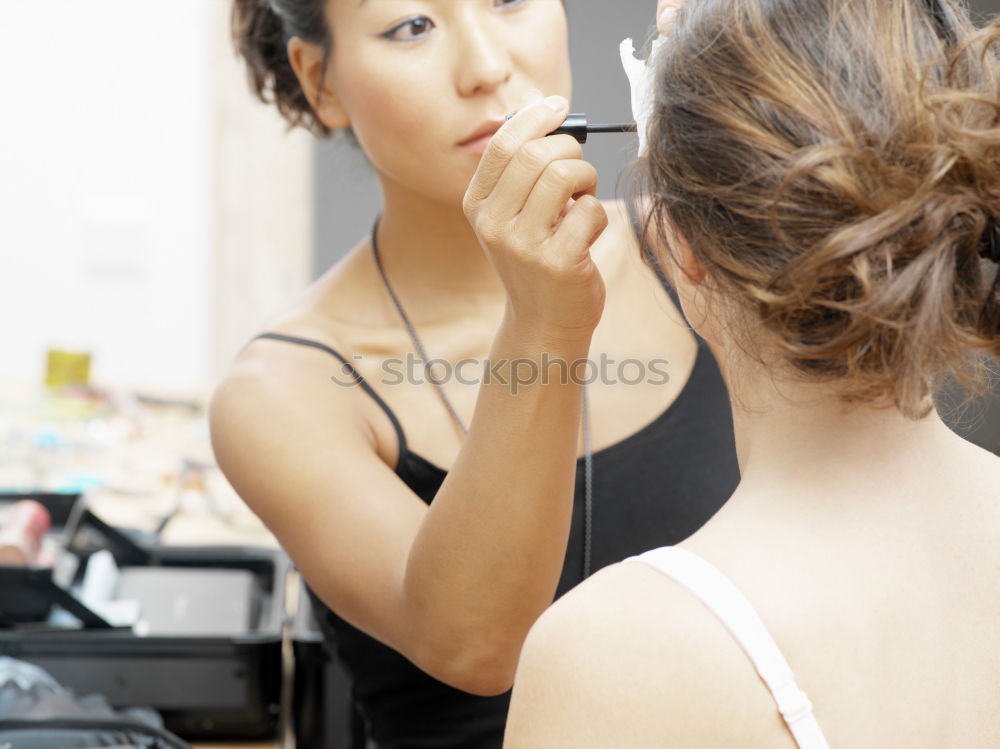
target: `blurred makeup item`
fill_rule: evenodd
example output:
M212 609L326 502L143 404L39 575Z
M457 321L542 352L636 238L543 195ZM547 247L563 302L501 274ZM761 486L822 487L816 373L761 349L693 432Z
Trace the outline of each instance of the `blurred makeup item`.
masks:
M42 543L42 538L51 525L51 519L44 506L34 500L24 500L13 505L0 525L0 565L11 566L29 566L36 562Z
M89 608L113 626L120 627L134 626L140 621L141 609L139 602L127 596L117 596L118 590L125 573L118 566L112 553L106 549L101 549L89 557L81 584L76 592L80 600Z
M76 386L88 386L90 381L91 357L90 352L80 351L71 351L54 349L47 352L45 382L47 387L55 389Z
M87 561L85 572L78 591L78 595L81 601L92 608L113 599L120 579L120 571L112 553L106 549L102 549L91 554Z

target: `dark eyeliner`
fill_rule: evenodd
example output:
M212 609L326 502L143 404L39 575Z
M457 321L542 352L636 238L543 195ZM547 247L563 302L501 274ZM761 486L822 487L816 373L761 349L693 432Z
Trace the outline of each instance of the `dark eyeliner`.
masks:
M425 16L421 15L414 15L404 20L380 35L381 37L391 41L404 43L418 41L421 37L407 40L403 39L394 39L393 36L400 30L417 20L426 18L430 28L434 28L433 21Z

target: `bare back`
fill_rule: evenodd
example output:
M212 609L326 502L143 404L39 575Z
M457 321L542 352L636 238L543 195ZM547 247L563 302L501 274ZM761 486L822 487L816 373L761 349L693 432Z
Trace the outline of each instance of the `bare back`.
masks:
M749 598L792 665L800 686L809 694L831 747L994 747L1000 729L1000 459L956 439L955 459L927 469L925 475L899 478L900 503L889 506L912 508L912 517L886 513L803 516L791 524L776 519L742 517L737 503L681 546L697 552L721 568ZM740 702L759 705L761 718L775 717L770 696L760 683ZM776 735L774 742L754 746L793 746ZM809 507L810 497L801 497L802 506Z
M878 477L884 493L865 504L830 487L816 487L815 496L790 497L789 510L761 511L751 498L736 496L700 531L678 545L712 563L745 595L790 665L796 681L812 702L813 712L831 747L934 749L944 748L987 749L997 745L1000 721L1000 458L957 438L939 463L908 475ZM769 691L733 635L698 597L649 565L629 562L603 571L561 601L543 617L527 642L524 703L549 690L565 659L588 653L575 677L594 688L569 689L564 702L536 706L532 714L558 716L560 721L589 723L588 746L679 746L793 749L797 746ZM516 689L509 746L522 747L527 720L520 719ZM574 729L547 728L545 736L568 736Z

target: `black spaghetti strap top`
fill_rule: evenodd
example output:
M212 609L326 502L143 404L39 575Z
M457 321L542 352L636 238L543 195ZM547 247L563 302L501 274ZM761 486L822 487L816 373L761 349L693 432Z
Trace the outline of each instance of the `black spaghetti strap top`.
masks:
M592 563L595 570L656 547L676 544L696 532L734 492L739 480L731 412L727 392L715 359L704 340L698 337L697 357L690 378L674 402L647 426L619 442L593 454L593 511ZM309 590L323 633L352 678L354 702L364 717L369 738L381 749L408 749L425 748L500 749L510 694L486 698L466 694L428 676L400 654L345 622ZM395 473L429 505L446 477L447 472L410 450L397 416L342 354L317 341L267 332L259 337L315 348L332 355L366 393L374 399L392 422L400 445ZM557 598L582 581L584 487L584 460L578 461L572 525ZM680 311L675 291L664 280L664 286Z

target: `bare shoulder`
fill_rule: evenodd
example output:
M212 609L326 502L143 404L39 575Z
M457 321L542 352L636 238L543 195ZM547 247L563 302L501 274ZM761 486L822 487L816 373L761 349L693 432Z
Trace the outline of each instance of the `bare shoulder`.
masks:
M373 451L377 443L372 428L371 400L359 392L350 362L352 347L351 325L340 317L340 309L350 308L349 291L358 285L351 281L359 273L355 249L324 275L294 297L284 310L267 320L260 331L311 342L309 346L291 341L254 337L236 356L230 369L215 389L208 409L213 446L223 468L241 469L259 451L268 455L278 435L311 435L328 449Z
M685 627L681 612L660 621L670 589L653 572L634 562L625 562L602 570L557 601L533 626L520 655L504 746L516 749L535 746L560 747L664 746L664 715L681 695L673 686L687 667L678 659L685 654L673 633Z
M363 247L359 245L346 254L337 264L290 300L286 307L262 324L261 331L310 341L313 345L255 337L237 354L229 371L214 390L209 412L213 433L234 431L243 435L259 426L270 429L294 424L301 429L304 424L316 423L337 424L337 434L350 436L352 423L364 431L366 398L360 398L349 363L355 337L347 315L350 310L365 310L359 296L364 285L358 282L364 261Z
M627 321L625 327L631 326L636 313L643 318L646 336L657 336L657 331L647 329L650 324L660 324L661 340L669 340L674 350L684 350L692 365L696 354L697 344L683 313L670 294L666 293L662 266L658 271L647 262L640 247L633 221L627 203L621 200L603 202L610 218L608 228L595 245L593 255L609 287L611 300L607 310L607 318L614 318L613 307L617 298L621 312L621 321Z
M623 199L615 199L605 200L601 201L612 221L616 223L624 222L631 232L632 227L629 208L629 204Z
M609 219L609 225L602 239L606 239L618 245L620 249L628 249L638 251L638 243L627 203L623 200L604 200L602 202Z
M551 664L557 666L561 658L570 659L600 679L592 683L609 684L621 679L630 666L646 663L652 654L668 655L664 648L668 648L687 632L697 633L703 620L695 599L670 580L641 562L627 561L604 568L554 603L534 625L521 656L526 669L552 659ZM627 675L628 683L637 684L636 677L651 676L649 683L666 686L655 674L655 669L643 669ZM681 665L674 660L672 670Z
M338 361L321 351L277 341L258 341L236 361L231 370L214 389L208 411L211 441L220 466L239 491L244 476L258 476L261 462L277 461L284 453L312 456L322 444L326 451L336 450L339 454L355 452L374 453L376 443L356 387L349 387L350 379ZM247 486L244 499L255 495Z
M625 200L614 200L602 202L609 217L609 227L595 245L595 257L607 253L626 261L622 264L631 271L631 277L642 277L646 282L659 285L663 282L659 275L649 264L640 245L638 234L645 220L640 216L633 215L632 210ZM645 240L650 241L651 237L647 235ZM659 272L667 270L662 268Z
M321 411L336 412L343 417L352 410L351 388L347 387L349 380L342 362L320 349L280 341L260 340L242 354L215 388L210 405L210 420L231 416L233 412L245 413L254 420L297 420L309 414L308 422L314 420ZM336 387L342 381L345 387Z
M535 624L522 651L512 700L506 746L661 747L665 745L711 747L739 745L748 734L730 729L746 714L752 723L774 724L773 703L738 645L700 601L673 581L641 562L631 561L605 568L555 603Z

